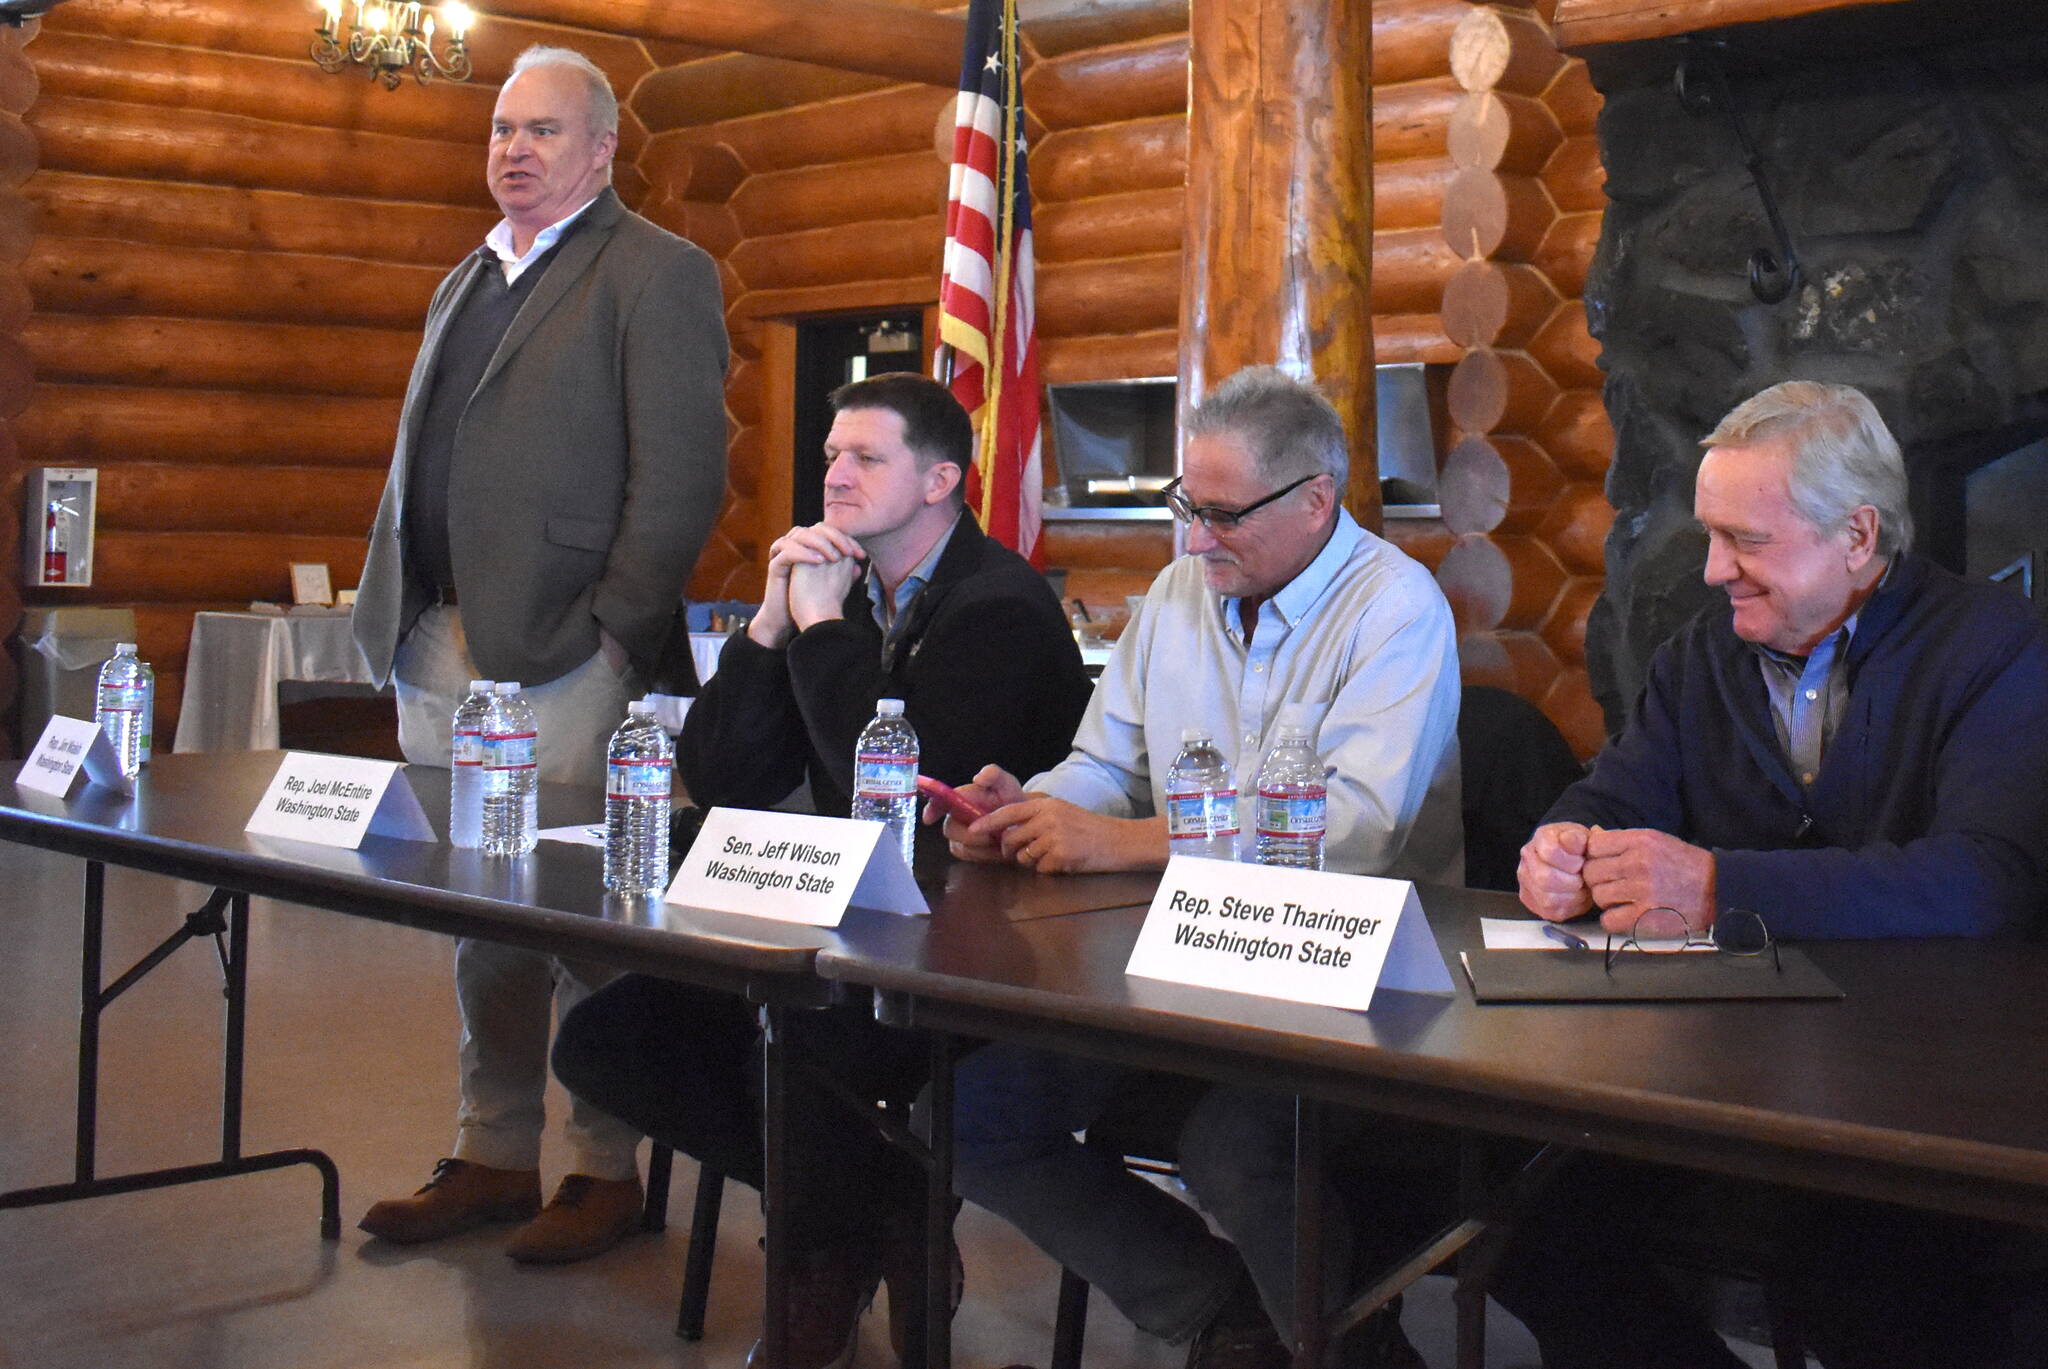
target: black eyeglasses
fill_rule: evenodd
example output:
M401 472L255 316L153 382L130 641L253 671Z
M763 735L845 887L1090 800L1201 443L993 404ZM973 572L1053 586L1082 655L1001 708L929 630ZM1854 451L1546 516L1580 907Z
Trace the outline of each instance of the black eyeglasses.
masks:
M1180 492L1181 478L1176 477L1164 487L1163 496L1168 507L1180 522L1191 523L1198 520L1212 532L1232 530L1248 516L1317 478L1322 471L1301 478L1270 494L1238 509L1233 510L1214 506L1195 506Z
M1745 909L1728 909L1719 913L1708 935L1700 936L1683 914L1667 906L1645 910L1618 942L1615 934L1608 934L1604 970L1611 975L1619 955L1630 950L1655 954L1711 949L1725 955L1747 958L1770 955L1775 970L1782 971L1778 947L1759 914Z

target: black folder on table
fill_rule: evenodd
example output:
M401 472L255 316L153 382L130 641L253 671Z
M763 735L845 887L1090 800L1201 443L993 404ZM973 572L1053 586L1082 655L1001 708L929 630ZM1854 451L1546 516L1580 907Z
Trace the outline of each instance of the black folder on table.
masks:
M1467 950L1459 958L1477 1002L1617 1002L1767 999L1839 999L1843 991L1797 948L1780 947L1776 963L1770 955L1741 957L1709 952L1665 954L1623 952L1608 974L1603 950Z

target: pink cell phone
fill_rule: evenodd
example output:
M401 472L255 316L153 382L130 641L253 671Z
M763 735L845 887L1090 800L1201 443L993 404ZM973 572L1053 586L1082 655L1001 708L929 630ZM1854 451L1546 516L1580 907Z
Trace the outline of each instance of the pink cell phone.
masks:
M919 775L916 780L916 787L921 795L938 803L946 814L964 823L971 823L986 815L988 811L966 798L955 788L929 776Z

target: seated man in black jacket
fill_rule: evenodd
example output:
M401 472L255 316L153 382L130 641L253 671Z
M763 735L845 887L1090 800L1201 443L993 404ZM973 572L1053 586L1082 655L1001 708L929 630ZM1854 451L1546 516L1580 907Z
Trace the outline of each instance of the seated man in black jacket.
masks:
M822 523L794 529L774 544L763 606L745 634L731 638L687 718L677 758L685 787L698 806L774 806L808 778L816 812L848 814L856 739L882 697L900 698L921 742L921 771L960 786L989 758L1017 773L1036 773L1064 758L1090 691L1077 650L1051 587L1023 558L985 536L962 502L961 485L973 445L969 418L941 385L912 373L887 373L834 391ZM736 998L631 974L583 1002L562 1026L553 1057L557 1075L577 1094L729 1176L759 1186L762 1172L754 1009ZM884 1273L891 1281L892 1332L904 1326L922 1256L917 1241L923 1174L828 1097L811 1095L799 1074L792 1084L790 1224L797 1256L789 1317L790 1369L819 1369L848 1359L858 1316ZM790 1034L808 1060L864 1097L908 1100L922 1084L926 1052L918 1037L878 1026L867 1013L839 1009L796 1015Z

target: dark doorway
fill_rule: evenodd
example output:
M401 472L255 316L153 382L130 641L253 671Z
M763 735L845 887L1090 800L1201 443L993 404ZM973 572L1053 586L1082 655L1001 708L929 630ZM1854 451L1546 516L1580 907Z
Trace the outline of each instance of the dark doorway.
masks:
M923 350L921 313L915 311L884 315L811 320L798 323L795 368L794 466L792 484L792 523L800 526L818 522L822 516L823 446L833 419L826 399L838 386L882 372L921 370Z

